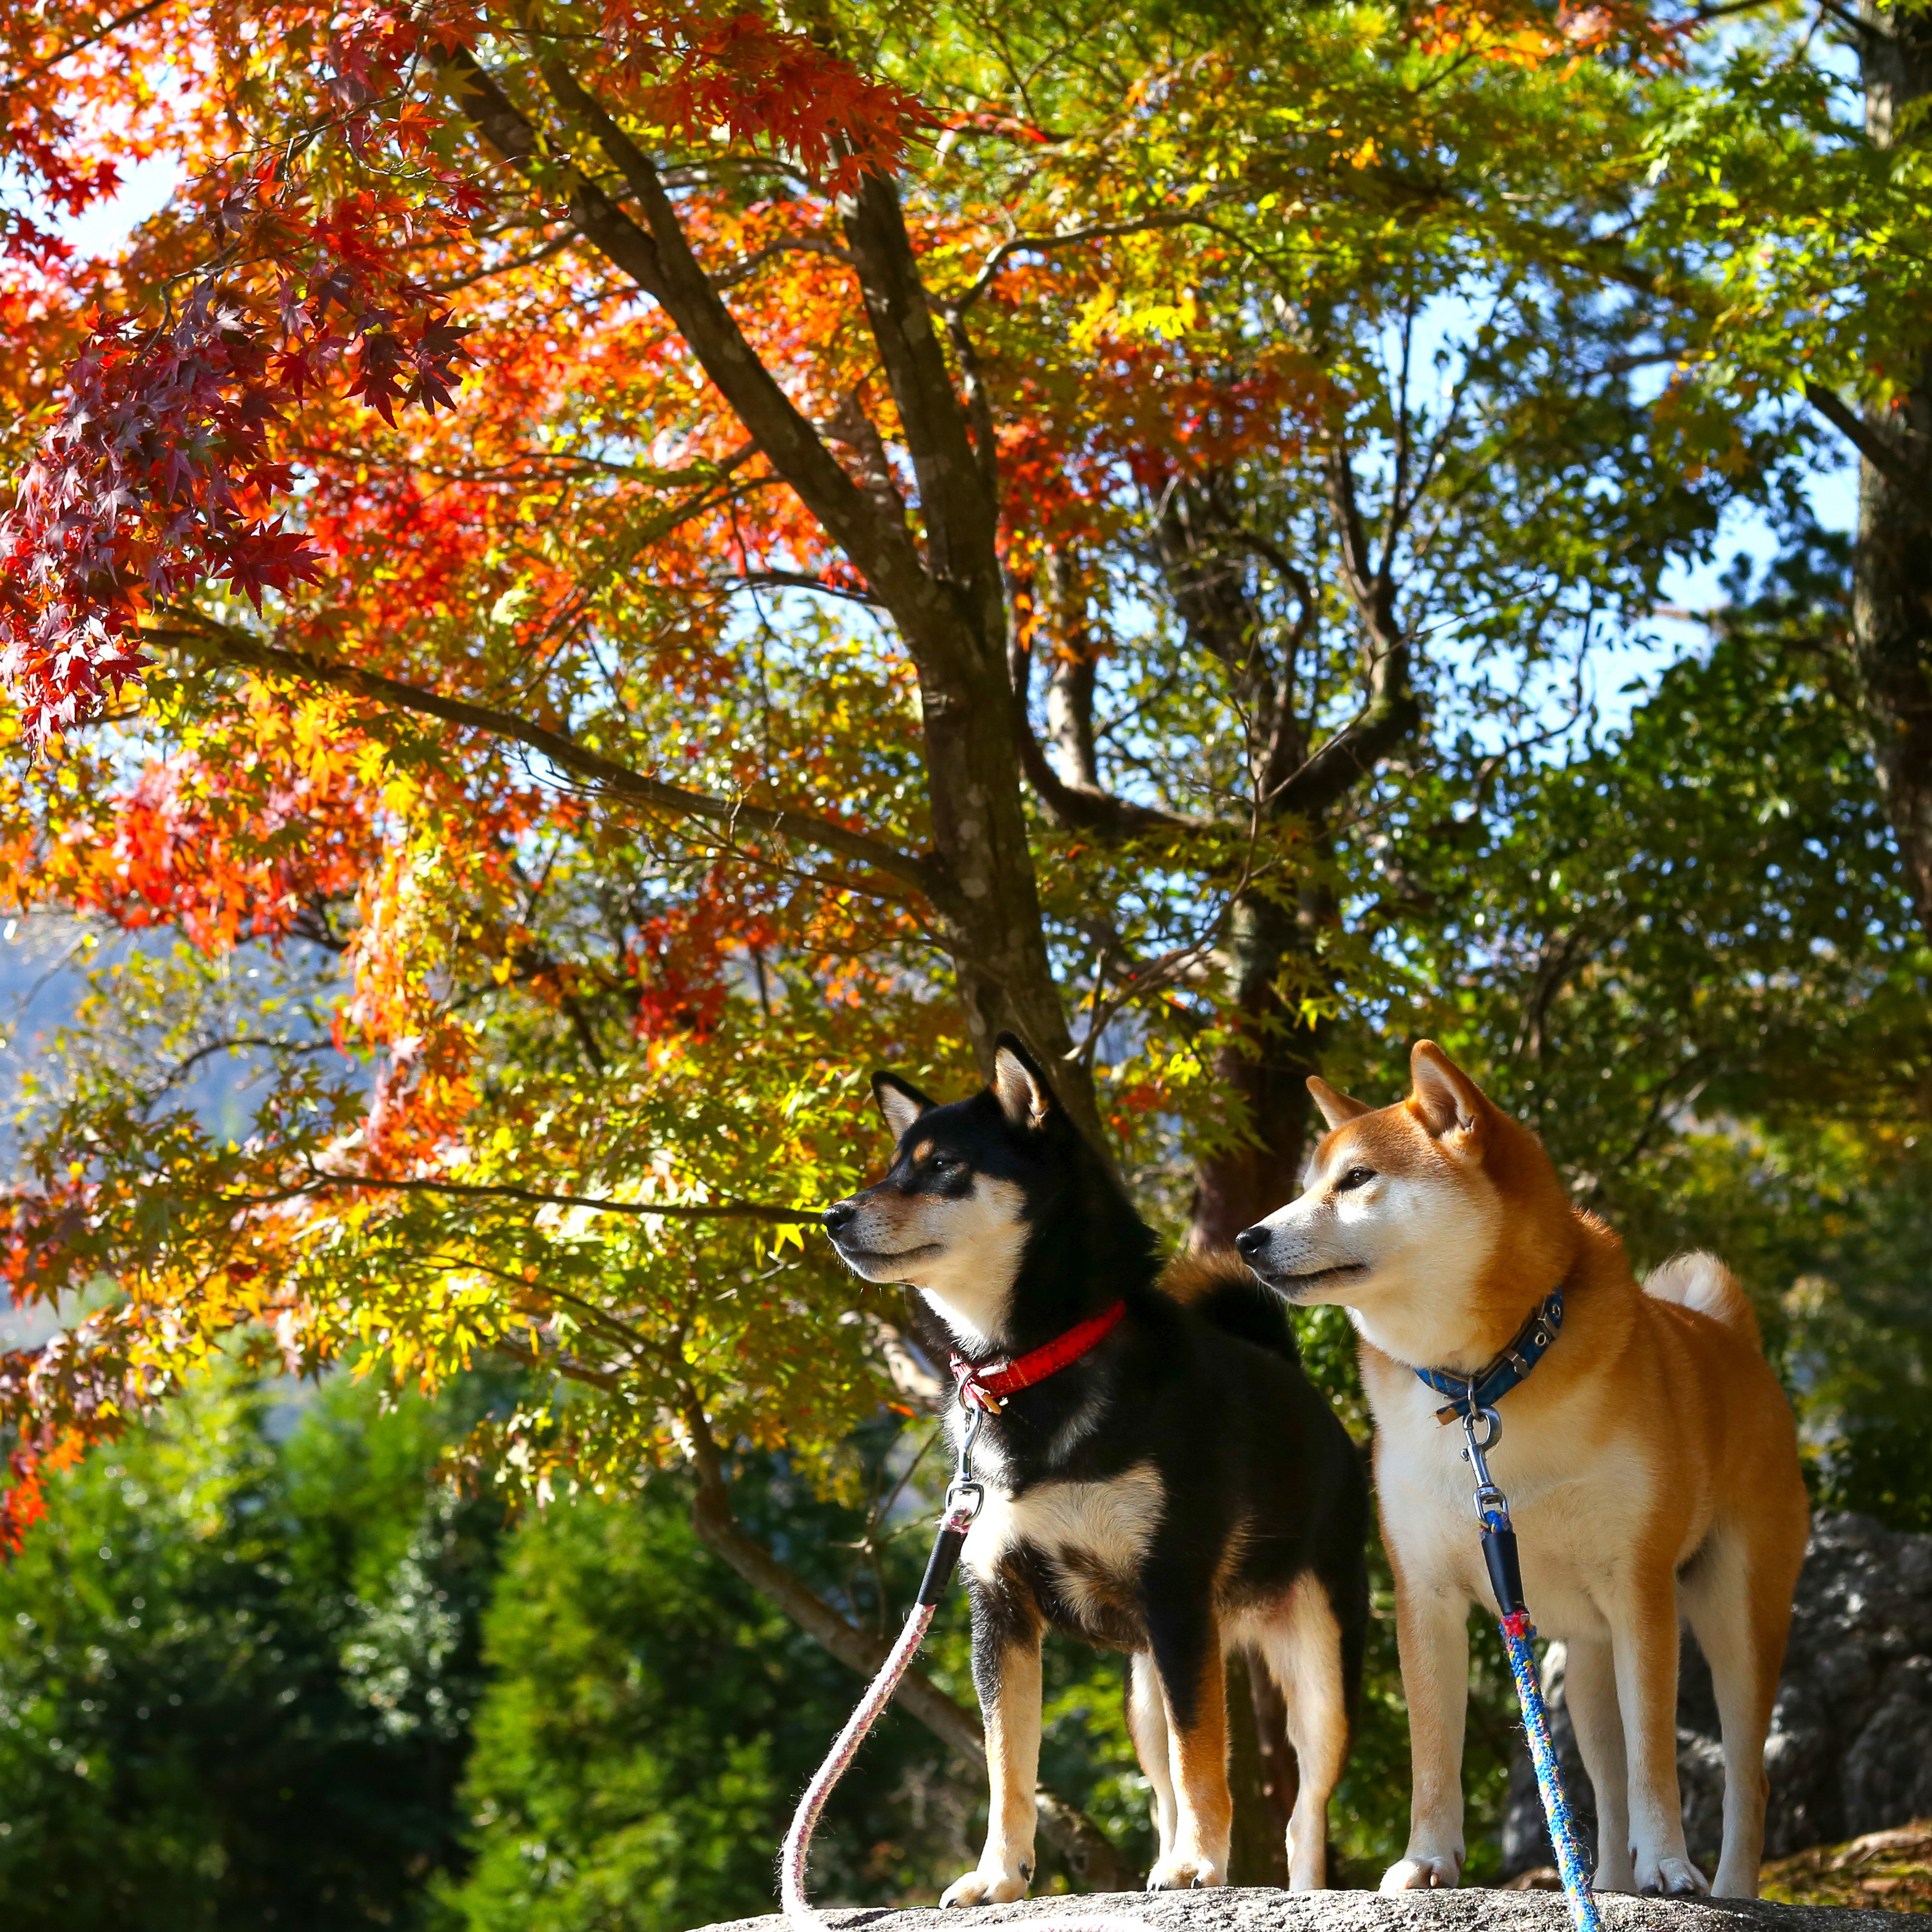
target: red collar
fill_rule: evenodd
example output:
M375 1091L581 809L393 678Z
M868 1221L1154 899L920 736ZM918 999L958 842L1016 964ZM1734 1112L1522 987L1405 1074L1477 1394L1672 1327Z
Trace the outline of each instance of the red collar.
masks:
M978 1370L955 1353L950 1364L963 1402L988 1413L998 1412L1009 1396L1040 1382L1092 1350L1116 1327L1126 1312L1125 1301L1118 1301L1107 1310L1074 1327L1052 1341L1004 1365Z

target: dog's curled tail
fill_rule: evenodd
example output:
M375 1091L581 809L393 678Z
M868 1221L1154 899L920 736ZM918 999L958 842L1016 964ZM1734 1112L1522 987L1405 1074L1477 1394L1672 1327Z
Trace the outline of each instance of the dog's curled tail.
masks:
M1651 1273L1642 1285L1645 1294L1700 1312L1736 1330L1761 1346L1761 1336L1756 1315L1738 1279L1718 1258L1702 1251L1689 1251L1672 1257Z
M1157 1284L1164 1294L1188 1306L1215 1326L1242 1340L1298 1363L1300 1354L1284 1302L1262 1285L1234 1250L1218 1248L1181 1254L1168 1263Z

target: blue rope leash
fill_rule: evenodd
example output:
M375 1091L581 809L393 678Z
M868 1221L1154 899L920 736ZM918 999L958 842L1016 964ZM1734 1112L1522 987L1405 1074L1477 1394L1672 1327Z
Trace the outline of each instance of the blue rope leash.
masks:
M1532 1629L1520 1616L1506 1618L1499 1625L1516 1682L1532 1762L1562 1882L1578 1932L1600 1932L1600 1923L1548 1727L1535 1658L1528 1640Z
M1474 1503L1491 1585L1502 1615L1499 1625L1514 1676L1532 1762L1560 1876L1576 1932L1602 1932L1602 1926L1550 1735L1522 1587L1518 1550L1505 1497L1489 1474L1484 1454L1501 1437L1501 1420L1492 1408L1472 1406L1461 1415L1467 1444L1464 1452L1478 1479ZM1478 1417L1488 1425L1480 1442L1474 1428Z

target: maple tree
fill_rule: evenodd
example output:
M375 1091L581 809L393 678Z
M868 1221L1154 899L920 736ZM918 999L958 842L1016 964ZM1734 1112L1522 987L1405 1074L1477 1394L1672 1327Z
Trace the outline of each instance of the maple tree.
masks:
M1391 813L1438 741L1478 727L1528 742L1570 665L1651 602L1668 562L1701 549L1730 496L1784 487L1808 384L1832 407L1911 325L1911 284L1874 264L1922 222L1900 153L1848 127L1780 14L1741 51L1700 16L1517 5L1279 12L824 8L782 16L674 0L521 8L161 0L111 18L48 0L0 26L14 175L0 275L18 493L0 528L0 670L16 698L0 841L8 900L180 938L119 956L35 1106L4 1254L13 1290L77 1314L52 1342L0 1361L0 1408L17 1432L5 1534L34 1515L38 1476L230 1345L305 1370L347 1358L433 1384L485 1352L527 1364L531 1398L473 1440L474 1464L538 1493L692 1460L700 1534L816 1636L862 1668L877 1651L732 1520L730 1447L783 1444L834 1485L855 1423L917 1385L898 1309L838 1278L800 1231L873 1164L860 1077L880 1061L954 1082L1010 1027L1052 1059L1070 1106L1177 1222L1216 1240L1292 1192L1306 1122L1302 1078L1384 978L1376 947L1416 892ZM180 185L111 259L76 257L57 224L159 156ZM192 1068L225 1055L253 1075L248 1130L220 1135L182 1096ZM1780 251L1736 218L1738 180L1785 162ZM968 1755L973 1720L916 1681L914 1707Z

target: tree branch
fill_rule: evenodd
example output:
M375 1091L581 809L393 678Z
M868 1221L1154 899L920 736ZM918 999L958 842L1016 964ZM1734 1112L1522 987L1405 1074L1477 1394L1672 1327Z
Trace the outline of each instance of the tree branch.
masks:
M1017 642L1011 647L1016 738L1024 774L1051 818L1064 830L1083 831L1115 840L1150 834L1196 832L1211 829L1209 823L1125 800L1100 787L1068 782L1056 771L1034 734L1028 712L1028 694L1030 681L1030 651Z
M742 258L730 268L712 274L710 278L712 288L721 292L749 278L766 262L787 252L814 254L851 267L854 261L850 252L825 238L814 236L790 236L767 244ZM1759 0L1759 4L1769 4L1769 0Z
M798 590L856 603L871 609L878 609L878 600L868 592L837 586L806 573L776 570L748 572L720 582L718 588L727 592L736 589Z
M908 534L881 524L862 493L752 348L694 254L655 166L560 61L542 62L542 74L554 97L615 166L645 212L645 227L580 173L569 184L570 218L581 235L662 306L747 430L835 542L844 549L901 621L924 608L934 591ZM468 50L458 48L443 57L441 68L453 96L484 141L520 172L535 178L542 158L533 126Z
M1064 544L1048 548L1041 565L1048 608L1057 634L1055 655L1048 668L1046 700L1048 736L1060 752L1062 769L1073 784L1092 792L1101 789L1094 730L1094 707L1097 682L1096 652L1085 622L1085 598L1077 570Z
M1319 605L1312 582L1276 542L1244 525L1224 508L1232 537L1274 571L1298 602L1295 620L1280 652L1273 698L1274 720L1261 767L1260 796L1264 800L1277 796L1306 755L1303 724L1294 706L1302 652L1319 616Z
M1317 748L1264 804L1272 810L1316 818L1330 807L1414 733L1421 722L1421 706L1408 684L1407 644L1399 639L1384 648L1372 674L1370 701L1354 720Z
M508 1184L476 1184L439 1180L379 1175L357 1176L320 1174L302 1184L262 1196L226 1196L223 1199L238 1206L260 1206L337 1190L428 1192L469 1198L502 1198L538 1204L553 1204L605 1213L693 1220L746 1219L784 1225L818 1224L823 1210L785 1208L734 1200L710 1204L635 1202L608 1197L572 1195Z
M1932 490L1908 460L1886 440L1882 433L1864 421L1831 388L1808 381L1803 386L1805 398L1820 415L1850 442L1858 454L1890 484L1929 515L1932 515Z
M1097 224L1058 233L1018 236L1000 244L988 255L977 277L952 306L962 314L986 292L1006 262L1018 253L1030 252L1046 254L1096 240L1118 238L1184 226L1206 225L1200 205L1191 209L1149 215L1127 220Z
M958 581L994 608L1000 595L997 557L997 505L986 484L939 340L896 189L883 176L868 173L851 198L844 225L876 346L898 409L917 482L932 563L940 575Z
M150 643L183 647L236 665L352 691L386 704L525 745L561 769L580 776L605 792L674 818L713 822L734 836L742 829L802 841L898 880L924 896L935 898L938 881L928 861L812 814L698 794L652 778L590 749L567 736L502 710L448 697L352 664L274 646L191 607L173 614L190 622L145 627L140 634ZM859 889L889 901L900 896L872 884Z
M1327 455L1328 490L1342 554L1344 579L1362 620L1373 657L1370 673L1368 703L1356 718L1310 754L1298 770L1262 802L1270 809L1316 818L1330 807L1418 728L1422 710L1411 686L1409 643L1395 620L1394 586L1386 554L1378 566L1371 554L1348 452L1336 441Z
M1338 441L1331 442L1325 454L1328 492L1336 523L1348 589L1364 619L1373 626L1380 616L1377 601L1378 577L1358 500L1352 464Z
M152 13L166 3L166 0L142 0L141 3L106 22L93 33L66 45L60 51L16 75L4 77L4 90L10 94L64 62Z
M986 490L995 503L1000 499L998 440L988 389L964 314L956 306L945 311L947 332L965 390L968 416L974 438L976 457Z

